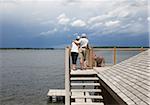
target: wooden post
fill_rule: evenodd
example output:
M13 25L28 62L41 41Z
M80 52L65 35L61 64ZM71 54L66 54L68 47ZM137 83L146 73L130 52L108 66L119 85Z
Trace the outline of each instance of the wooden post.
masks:
M114 47L114 66L116 63L116 47Z
M94 49L90 48L90 57L89 61L90 59L89 64L90 68L93 68L93 50Z
M144 50L143 46L142 48L141 46L140 52L143 52Z
M88 54L87 58L88 56L88 60L87 64L89 68L94 68L92 67L93 57L93 53L92 48L89 48L88 50Z
M65 93L66 91L65 100L65 105L70 105L71 102L70 99L71 94L70 89L70 56L69 52L70 54L70 50L71 49L67 48L65 50Z

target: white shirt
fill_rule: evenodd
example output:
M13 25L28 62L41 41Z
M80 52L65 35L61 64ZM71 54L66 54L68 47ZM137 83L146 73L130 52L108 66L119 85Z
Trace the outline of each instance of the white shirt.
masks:
M75 44L75 42L78 43L80 42L78 41L73 42L75 41L72 42L71 52L75 52L78 53L79 52L79 48L78 45Z
M79 42L80 44L81 49L83 47L87 47L87 46L89 42L90 41L86 38L80 38Z

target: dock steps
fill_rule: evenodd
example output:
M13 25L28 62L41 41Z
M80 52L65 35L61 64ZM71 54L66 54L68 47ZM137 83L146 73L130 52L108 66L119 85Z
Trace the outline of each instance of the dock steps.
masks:
M89 102L85 103L80 103L72 102L71 105L104 105L104 103L100 102L102 103L98 102L88 103Z
M99 86L101 86L99 82L99 78L97 77L97 73L93 70L79 70L73 71L72 69L70 75L70 79L71 97L69 98L73 99L71 103L71 105L104 105L103 100L103 98L101 94L102 90L100 89L101 87ZM96 102L97 99L100 102ZM78 89L76 88L77 86L78 88ZM98 94L95 94L96 93Z
M101 89L71 89L71 92L101 92Z
M71 86L100 86L100 84L98 83L71 83Z
M71 96L71 98L82 99L86 99L84 98L89 99L103 99L103 97L101 96Z
M69 80L74 81L95 81L100 79L97 77L71 77L71 79Z

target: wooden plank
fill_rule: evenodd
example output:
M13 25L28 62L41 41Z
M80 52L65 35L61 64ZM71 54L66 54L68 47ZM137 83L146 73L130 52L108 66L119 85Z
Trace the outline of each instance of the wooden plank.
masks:
M87 104L88 103L92 103L92 99L86 99ZM85 92L86 96L90 96L90 93L89 92Z
M71 86L100 86L100 84L98 83L71 83Z
M99 80L99 78L97 77L71 77L71 81L84 81L82 80L87 81Z
M71 105L104 105L104 103L100 102L87 103L78 103L72 102Z
M47 92L47 96L65 96L65 90L63 89L49 89L48 94Z
M105 67L94 67L93 70L97 72L97 75L98 73L111 68L113 66L107 66Z
M84 92L101 92L101 89L71 89L71 92L81 92L79 91Z
M77 96L77 95L82 96L84 96L84 92L72 92L72 95ZM81 98L83 99L78 99L80 98L76 99L75 98L75 102L80 103L82 102L83 104L85 101L85 99Z
M88 70L75 70L77 71L71 70L71 75L91 75L98 74L92 69Z
M70 50L71 49L67 48L65 50L65 94L66 92L65 99L65 105L70 105L71 101L70 100L71 91L70 93L70 79L69 81L70 77Z
M85 98L84 99L86 98L87 99L103 99L103 97L101 96L93 96L95 95L91 96L83 96L77 95L75 96L71 96L71 98L73 98L78 99L76 98L81 99Z

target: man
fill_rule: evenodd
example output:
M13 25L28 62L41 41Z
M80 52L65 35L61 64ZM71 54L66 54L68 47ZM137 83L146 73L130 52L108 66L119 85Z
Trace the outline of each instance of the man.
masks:
M80 40L79 39L80 47L79 55L80 57L80 62L81 70L84 69L88 68L87 67L87 59L88 55L86 54L88 54L89 44L88 45L89 41L87 38L87 35L86 34L82 34Z

